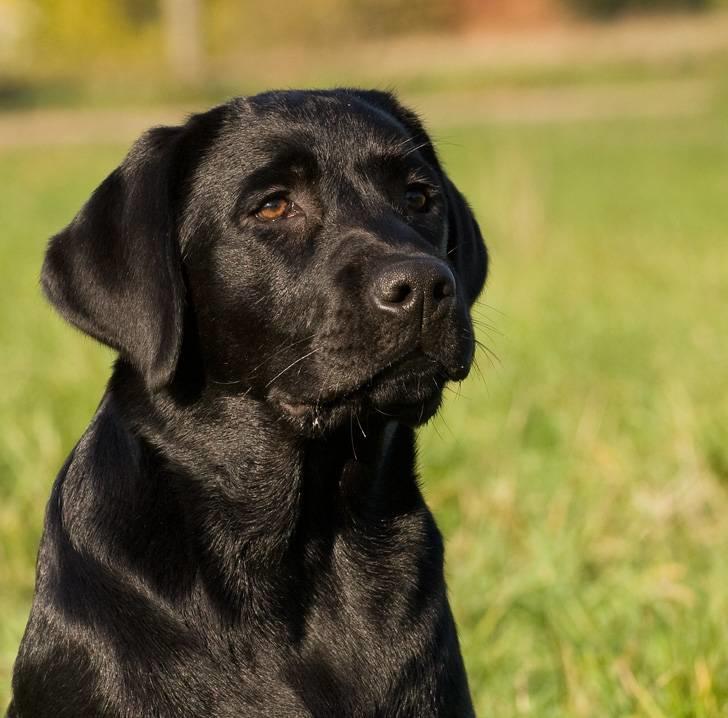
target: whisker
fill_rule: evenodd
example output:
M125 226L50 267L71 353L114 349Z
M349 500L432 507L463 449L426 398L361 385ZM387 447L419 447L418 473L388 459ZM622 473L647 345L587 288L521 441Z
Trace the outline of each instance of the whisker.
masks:
M471 320L474 326L480 329L486 329L502 337L504 334L494 325L481 319L476 318L472 317Z
M437 132L431 132L429 133L437 145L445 144L452 147L463 147L464 145L460 142L453 139L453 135L444 134Z
M260 363L251 370L251 374L256 371L270 360L284 351L293 347L301 343L315 338L316 334L315 333L307 337L302 338L288 344L288 345L280 347L266 356L261 363Z
M486 355L491 361L494 369L496 365L492 363L494 359L498 366L502 366L502 362L499 356L491 349L480 341L476 339L475 342L478 347L484 351Z
M415 137L408 136L403 140L399 142L391 148L396 152L401 150L405 148L409 144L415 141Z
M435 418L438 420L432 423L433 428L436 432L440 440L443 440L443 436L438 427L438 422L446 429L451 436L455 436L450 426L449 426L442 413L438 413Z
M350 438L353 456L355 461L359 461L357 456L354 442L353 429L353 410L350 414Z
M409 149L404 155L404 157L406 157L415 152L425 147L429 144L431 144L427 141L425 141L414 147Z
M443 437L439 430L439 429L437 425L437 420L440 419L440 415L438 414L433 421L431 425L433 429L436 433L441 442L443 439Z
M320 403L323 393L326 389L327 385L333 369L332 365L329 365L327 372L322 382L321 381L319 392L315 404L315 411L318 412ZM338 381L334 388L333 394L336 395L338 388Z
M271 379L266 385L266 388L270 386L274 382L295 365L309 357L313 354L320 350L320 346L311 351L295 360Z
M471 311L481 309L479 310L489 309L496 312L502 316L507 318L507 314L501 310L481 300L480 300L472 307Z
M358 424L363 437L363 438L367 439L367 436L364 430L360 421L358 411L355 415Z

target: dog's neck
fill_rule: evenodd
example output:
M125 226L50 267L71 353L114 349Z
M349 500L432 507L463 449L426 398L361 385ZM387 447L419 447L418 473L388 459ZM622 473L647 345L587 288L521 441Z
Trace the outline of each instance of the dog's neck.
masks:
M218 393L214 398L185 405L164 391L140 401L140 394L112 381L108 402L131 435L140 442L146 455L147 479L175 487L172 495L187 536L199 541L193 549L211 578L208 584L225 587L227 601L242 593L252 574L277 582L276 576L327 563L325 554L342 540L357 541L368 532L375 533L426 511L414 475L415 447L413 429L384 419L362 418L317 438L302 437L289 422L276 415L267 404L242 395Z

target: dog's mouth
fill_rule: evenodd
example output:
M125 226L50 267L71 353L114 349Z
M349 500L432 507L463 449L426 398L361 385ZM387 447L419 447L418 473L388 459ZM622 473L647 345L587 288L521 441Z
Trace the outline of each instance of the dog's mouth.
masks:
M281 409L283 413L302 427L307 426L314 430L337 424L346 417L374 413L386 418L395 419L414 426L424 423L434 415L440 406L442 390L447 381L461 381L467 374L470 366L466 364L459 364L449 367L437 359L418 350L410 353L381 369L352 388L336 392L323 393L314 402L274 391L269 398Z

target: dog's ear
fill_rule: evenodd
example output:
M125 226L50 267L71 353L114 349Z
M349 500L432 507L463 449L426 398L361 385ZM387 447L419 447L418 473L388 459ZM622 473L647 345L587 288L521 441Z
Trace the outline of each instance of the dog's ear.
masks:
M448 258L454 266L465 297L469 305L473 304L483 289L488 269L488 255L479 226L469 205L463 196L447 176L443 175L443 180L446 188L448 211Z
M402 105L392 93L375 90L348 90L350 92L380 111L383 111L399 122L410 136L412 146L416 148L438 174L445 191L448 209L448 259L454 266L459 284L469 305L473 304L483 288L488 268L488 254L478 224L470 207L462 195L445 173L430 138L417 114Z
M167 384L174 374L181 342L184 290L180 254L174 235L172 199L173 170L175 147L183 130L179 127L159 127L146 132L135 144L121 165L104 180L68 227L51 239L42 270L41 283L47 297L65 319L86 333L118 351L121 357L140 372L149 388L154 391Z

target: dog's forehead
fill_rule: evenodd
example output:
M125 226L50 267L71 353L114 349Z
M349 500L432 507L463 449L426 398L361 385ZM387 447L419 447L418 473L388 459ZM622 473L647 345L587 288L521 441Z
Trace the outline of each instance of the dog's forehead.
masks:
M253 166L266 160L281 149L302 148L324 165L330 163L333 157L338 164L345 160L355 161L371 154L405 154L412 138L399 121L387 112L374 107L354 95L327 93L287 91L263 94L237 101L232 117L227 124L225 141Z
M286 124L318 126L322 129L365 130L384 137L401 136L404 132L403 128L391 114L379 108L373 107L370 103L354 94L344 92L322 91L288 91L265 93L247 99L243 106L249 110L248 116L262 125L269 124L275 125Z

